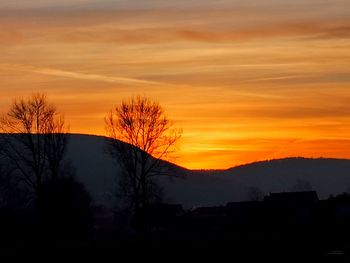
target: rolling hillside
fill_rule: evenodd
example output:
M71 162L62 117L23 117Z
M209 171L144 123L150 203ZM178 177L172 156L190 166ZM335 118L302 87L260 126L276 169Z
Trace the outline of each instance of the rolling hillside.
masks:
M339 194L350 189L350 160L334 159L287 158L283 159L260 162L239 166L225 170L201 171L189 170L170 164L173 174L180 177L163 177L158 180L163 187L165 195L165 202L180 203L187 208L196 206L219 205L232 201L242 201L250 198L249 192L252 187L259 190L263 195L270 192L291 191L297 191L307 187L317 191L321 199L327 198L331 194ZM72 134L70 140L67 156L75 168L77 178L84 183L96 202L111 205L115 202L114 198L116 191L116 181L120 171L116 163L106 154L104 137Z

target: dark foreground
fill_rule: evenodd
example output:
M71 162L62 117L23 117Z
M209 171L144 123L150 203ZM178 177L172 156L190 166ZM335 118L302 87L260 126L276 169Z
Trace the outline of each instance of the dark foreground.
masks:
M350 194L345 194L322 201L318 200L316 192L301 192L272 194L261 201L231 203L218 207L202 207L185 212L180 205L159 204L140 211L132 216L103 208L82 209L82 205L69 208L51 205L41 210L9 212L3 211L0 215L0 243L1 255L7 255L12 258L19 257L43 257L46 261L74 254L79 260L88 259L93 256L98 258L100 263L103 259L117 261L125 258L130 260L138 258L156 260L185 260L192 258L197 261L210 258L216 261L223 259L235 262L266 260L278 262L300 261L319 262L350 262Z
M309 260L311 262L348 262L350 258L350 234L348 230L344 231L340 228L328 229L284 228L267 228L258 230L242 228L225 232L213 230L200 230L186 231L176 230L143 234L123 235L115 233L102 237L65 239L66 238L53 239L42 233L16 239L3 240L0 253L15 258L23 256L48 259L66 257L73 254L76 258L85 259L97 256L100 260L111 258L115 261L119 259L135 259L139 258L157 260L182 260L190 258L201 259L228 259L233 262L243 262L249 260L267 260L281 262Z

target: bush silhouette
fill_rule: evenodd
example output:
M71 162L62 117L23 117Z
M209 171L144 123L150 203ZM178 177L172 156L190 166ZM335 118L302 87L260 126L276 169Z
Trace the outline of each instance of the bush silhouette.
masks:
M39 211L42 229L47 236L48 234L50 239L59 240L79 239L86 238L89 233L92 224L91 199L83 184L78 182L72 177L61 177L45 182L43 185L41 193L41 201L39 205Z

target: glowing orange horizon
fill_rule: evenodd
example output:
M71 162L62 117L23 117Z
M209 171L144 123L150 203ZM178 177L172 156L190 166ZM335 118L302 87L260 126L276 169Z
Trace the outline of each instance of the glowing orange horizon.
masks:
M123 99L135 95L144 95L158 101L164 107L169 119L174 120L176 127L183 129L183 137L179 144L179 150L172 161L187 168L226 168L255 161L292 156L350 158L350 68L349 1L296 0L289 4L284 0L248 1L189 1L181 0L170 3L159 1L145 1L69 0L28 1L20 4L15 1L5 0L0 3L0 81L0 112L6 111L13 97L26 96L34 92L44 92L64 115L72 133L106 135L104 127L104 117L109 110Z
M350 159L350 154L349 150L350 144L350 139L321 139L317 140L311 139L304 140L278 139L264 140L261 143L261 139L249 140L249 143L238 139L236 146L233 141L227 141L227 144L223 146L218 145L200 146L185 142L186 138L182 138L178 145L178 151L172 156L168 160L183 167L190 169L225 169L244 164L260 161L283 158L294 157L317 158L341 158ZM89 131L71 129L70 132L74 133L101 136L109 136L104 132L98 133L89 133Z

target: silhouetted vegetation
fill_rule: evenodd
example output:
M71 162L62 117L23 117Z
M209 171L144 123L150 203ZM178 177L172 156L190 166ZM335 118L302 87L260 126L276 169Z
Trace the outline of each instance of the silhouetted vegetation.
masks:
M34 94L27 99L15 99L7 113L2 116L0 120L0 129L3 133L0 138L1 142L3 162L6 162L6 166L11 166L13 177L17 177L20 182L25 184L36 194L35 198L39 199L42 185L46 180L56 178L60 175L67 143L66 130L63 117L58 114L56 109L53 105L49 104L44 94Z
M149 205L159 201L161 197L161 190L155 179L156 176L164 173L161 161L174 151L174 146L180 135L179 131L172 129L172 122L165 116L163 108L157 103L145 97L136 97L123 102L110 112L105 120L110 137L108 141L108 147L110 155L117 160L119 165L121 165L123 172L120 182L120 187L118 193L123 196L125 203L134 211L145 208Z
M260 188L256 187L250 187L249 189L248 187L247 199L250 201L262 201L264 197L264 194Z
M1 117L0 128L3 133L0 136L0 213L1 243L5 246L15 246L20 247L53 244L57 243L61 240L78 240L87 238L92 227L92 218L89 193L85 190L85 186L74 179L65 159L66 148L68 140L67 131L63 118L57 112L56 108L48 102L44 94L35 94L27 99L15 99L8 112Z
M162 203L162 190L155 179L160 175L172 175L164 169L162 159L173 151L180 134L172 129L172 124L165 116L163 110L159 104L142 97L136 97L116 107L106 118L107 127L110 134L108 141L108 149L111 156L118 162L122 169L122 175L117 193L123 197L121 206L129 209L119 209L95 204L85 186L74 177L73 168L68 166L65 155L68 139L63 119L58 115L54 106L49 104L43 94L37 94L26 100L17 100L12 104L8 113L1 119L0 126L3 132L0 136L0 245L4 248L43 250L50 248L57 251L63 248L81 248L99 252L110 248L113 253L130 251L161 251L172 252L175 247L184 251L202 253L227 251L234 258L247 255L306 256L316 259L331 256L333 252L345 256L350 254L350 194L346 193L324 200L319 200L316 191L311 191L312 185L306 180L299 179L292 188L293 192L271 193L266 196L259 187L249 187L246 198L250 201L240 202L231 202L221 206L200 207L185 210L181 204L170 204Z
M9 211L21 209L25 208L28 204L28 191L20 185L19 181L13 176L14 170L9 168L6 164L0 163L0 211Z
M93 218L91 204L91 199L83 184L79 183L72 177L66 177L62 176L45 182L42 187L42 197L39 209L40 216L42 223L43 230L48 239L55 240L80 240L86 238L88 234L92 231L92 220Z
M292 188L291 190L294 191L310 191L312 190L312 186L311 183L306 180L298 179L295 184Z

